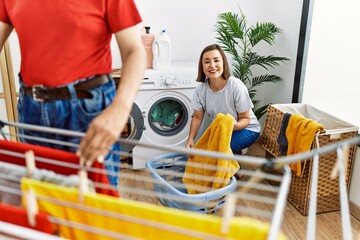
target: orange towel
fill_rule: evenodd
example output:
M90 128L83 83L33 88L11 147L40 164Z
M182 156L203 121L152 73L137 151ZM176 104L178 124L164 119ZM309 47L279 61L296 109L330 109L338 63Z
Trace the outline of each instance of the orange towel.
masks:
M290 155L303 152L310 151L311 147L314 137L317 132L324 132L325 130L323 125L311 119L306 118L300 114L292 114L289 120L288 126L286 130L286 135L288 142L288 146L287 155ZM291 169L296 172L296 176L301 176L302 172L302 168L301 161L290 164Z
M189 158L187 163L193 163L211 167L216 166L216 169L206 169L199 166L197 167L190 164L187 164L183 178L183 182L187 188L189 194L194 194L206 192L190 188L195 185L209 189L208 191L214 190L228 185L232 176L237 172L240 167L237 161L225 159L220 159L209 157L195 155L194 158ZM234 118L229 114L225 115L220 113L217 116L194 146L197 149L214 151L233 155L230 145L234 122ZM190 175L196 176L196 180L193 176Z

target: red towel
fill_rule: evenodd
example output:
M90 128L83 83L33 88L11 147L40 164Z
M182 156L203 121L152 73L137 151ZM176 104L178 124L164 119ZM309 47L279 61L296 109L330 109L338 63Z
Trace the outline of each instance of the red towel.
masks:
M0 150L6 150L15 152L20 153L24 153L27 151L32 150L37 157L41 157L59 161L67 163L73 164L78 167L79 163L79 158L73 153L41 146L34 145L25 143L11 142L11 141L0 140ZM102 163L95 162L92 167L96 169L101 170L101 173L93 172L88 172L88 178L92 180L93 182L107 185L109 188L108 189L102 188L96 188L96 192L99 193L119 197L118 193L110 183L106 174L105 169ZM50 163L36 161L36 167L40 169L45 169L53 171L56 173L64 175L74 175L78 174L78 169L71 167L61 166ZM0 152L0 161L14 164L22 166L26 166L25 158L12 156Z
M36 226L33 227L29 225L27 217L27 214L25 209L9 205L0 204L0 221L1 221L32 229L50 234L54 234L54 230L53 226L49 221L46 213L38 213L36 216Z

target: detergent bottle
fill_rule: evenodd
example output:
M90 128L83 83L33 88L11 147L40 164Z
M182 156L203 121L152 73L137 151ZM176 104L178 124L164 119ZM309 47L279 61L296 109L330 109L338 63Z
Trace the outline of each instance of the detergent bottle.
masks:
M149 69L153 68L153 44L155 39L155 35L151 33L150 32L150 28L149 26L145 26L141 35L142 42L144 46L146 54L146 68Z
M170 39L166 32L166 30L162 30L162 32L156 37L154 42L153 45L153 68L156 69L169 69L171 66L171 44Z

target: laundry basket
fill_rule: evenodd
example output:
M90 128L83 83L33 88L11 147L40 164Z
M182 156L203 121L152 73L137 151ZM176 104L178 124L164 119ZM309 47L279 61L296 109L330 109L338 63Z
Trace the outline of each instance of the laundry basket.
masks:
M266 118L264 129L258 141L266 151L266 157L280 157L279 145L277 141L281 126L283 117L285 113L296 114L302 114L304 117L312 119L322 124L327 132L318 135L319 147L346 139L356 137L358 133L358 127L357 127L318 109L312 106L305 104L275 104L269 106ZM335 151L320 156L319 165L317 203L317 213L320 213L340 210L339 194L339 187L338 180L329 178L337 157ZM304 215L308 214L309 207L312 163L312 159L303 160L303 172L301 176L297 176L293 172L288 196L288 200ZM348 163L346 173L346 180L347 188L349 188L349 182L353 160L355 155L355 146L351 146L349 153ZM314 137L312 149L316 148L316 137Z
M234 176L232 177L230 183L225 187L204 193L198 194L188 194L185 186L182 181L182 177L185 170L187 160L187 156L175 153L168 153L160 156L154 159L150 160L146 163L146 168L154 179L153 183L155 191L162 204L169 207L181 209L206 214L212 214L217 213L224 203L225 201L225 196L235 190L237 186L237 182Z

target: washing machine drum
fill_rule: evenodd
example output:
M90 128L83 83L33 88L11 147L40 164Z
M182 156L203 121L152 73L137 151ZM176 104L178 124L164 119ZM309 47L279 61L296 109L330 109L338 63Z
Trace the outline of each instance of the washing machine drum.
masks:
M150 108L149 115L149 124L153 131L159 134L164 136L168 136L173 135L179 132L186 126L188 117L188 112L185 106L179 99L173 98L166 98L158 101Z

